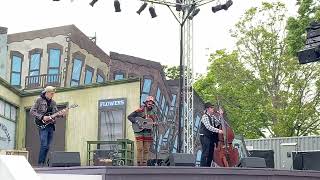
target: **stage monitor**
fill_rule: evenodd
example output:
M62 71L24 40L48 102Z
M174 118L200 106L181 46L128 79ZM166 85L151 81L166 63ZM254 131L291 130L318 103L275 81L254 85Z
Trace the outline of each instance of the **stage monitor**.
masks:
M320 171L320 165L319 167L320 157L320 151L294 151L293 153L292 151L293 169L298 170L316 170Z

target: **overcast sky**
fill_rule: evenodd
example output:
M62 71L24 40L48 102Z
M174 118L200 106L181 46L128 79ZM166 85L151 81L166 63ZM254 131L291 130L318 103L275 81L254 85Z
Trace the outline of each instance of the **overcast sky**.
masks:
M164 65L179 65L179 25L167 7L160 5L155 5L155 9L158 16L152 19L147 8L139 16L136 12L143 3L139 0L120 0L122 12L118 13L114 13L113 0L99 0L93 8L89 4L92 0L61 0L57 2L50 0L1 0L0 7L1 26L8 27L8 34L60 26L74 24L88 36L93 36L96 32L98 46L108 53L112 51L160 62ZM201 7L200 13L194 18L194 51L195 72L200 73L205 73L208 62L208 55L218 49L226 48L230 50L234 48L235 41L230 36L229 31L239 19L246 9L261 4L262 0L236 0L228 11L223 10L216 13L211 12L211 7L217 4L218 0ZM289 15L294 15L296 11L295 0L279 0L286 4L289 11ZM268 0L268 2L273 2L276 0ZM227 0L219 0L223 3Z

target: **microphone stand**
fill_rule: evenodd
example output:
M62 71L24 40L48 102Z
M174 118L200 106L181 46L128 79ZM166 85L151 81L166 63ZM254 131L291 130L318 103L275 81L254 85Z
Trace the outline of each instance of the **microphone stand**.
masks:
M153 125L153 129L155 133L155 143L156 141L155 150L155 156L156 160L155 158L156 161L154 165L155 166L159 166L158 163L158 140L159 142L158 137L158 127L157 127L159 124L156 126L154 123ZM160 121L159 120L158 116L159 108L154 102L154 107L158 108L157 109L156 122Z

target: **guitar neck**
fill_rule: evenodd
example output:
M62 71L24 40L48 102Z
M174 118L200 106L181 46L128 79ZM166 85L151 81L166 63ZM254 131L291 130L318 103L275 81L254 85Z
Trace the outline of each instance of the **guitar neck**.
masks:
M56 118L54 117L58 116L58 114L64 110L68 110L69 108L70 107L66 108L65 108L51 115L51 118Z

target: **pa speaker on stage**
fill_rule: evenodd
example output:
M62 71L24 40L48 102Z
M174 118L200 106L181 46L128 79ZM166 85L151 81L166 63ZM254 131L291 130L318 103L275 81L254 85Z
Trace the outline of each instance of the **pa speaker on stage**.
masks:
M193 154L177 153L173 153L168 156L168 157L164 162L165 165L168 166L195 166L195 158Z
M251 150L249 151L250 157L257 157L264 158L266 163L266 167L269 168L274 168L274 151L272 150Z
M244 157L246 158L241 158L240 162L238 166L238 167L255 168L266 168L266 162L264 158L256 157Z
M65 167L76 166L80 166L80 153L78 152L72 152L54 151L56 152L52 152L49 161L49 166L52 167Z
M298 170L316 170L320 171L320 165L319 167L320 157L320 151L300 151L298 152L292 152L293 165L293 169Z

